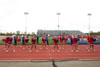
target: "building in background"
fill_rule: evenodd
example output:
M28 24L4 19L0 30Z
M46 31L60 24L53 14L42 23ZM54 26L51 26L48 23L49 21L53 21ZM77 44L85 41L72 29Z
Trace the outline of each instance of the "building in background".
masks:
M78 30L38 30L37 33L37 35L41 37L42 36L48 35L53 36L57 36L65 34L72 35L86 35L86 34Z

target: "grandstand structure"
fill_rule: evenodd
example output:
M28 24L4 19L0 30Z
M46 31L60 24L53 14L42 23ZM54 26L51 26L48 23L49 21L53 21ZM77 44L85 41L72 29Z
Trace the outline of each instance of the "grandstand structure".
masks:
M37 33L37 35L41 37L42 36L47 35L47 34L51 36L57 36L65 34L68 35L86 35L86 34L78 30L38 30Z

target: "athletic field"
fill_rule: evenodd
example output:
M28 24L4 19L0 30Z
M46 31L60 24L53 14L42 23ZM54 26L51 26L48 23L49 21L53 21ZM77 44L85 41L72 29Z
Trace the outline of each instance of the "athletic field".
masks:
M43 46L39 45L37 46L38 50L38 52L37 52L33 49L32 53L31 51L30 53L28 48L27 48L23 50L23 46L19 47L15 47L15 50L17 51L13 52L11 48L9 51L10 52L5 52L4 47L4 45L1 45L0 48L0 60L69 60L67 59L71 60L75 60L79 59L77 60L82 59L100 59L100 46L99 45L95 45L95 50L97 51L90 51L89 53L87 49L88 45L79 45L79 52L74 51L73 53L72 50L72 46L71 45L67 45L61 46L60 44L59 48L59 52L57 51L53 52L54 49L53 48L54 46L53 45L49 45L48 48L49 49L42 48L44 49L39 49ZM64 48L64 49L61 48L65 47Z

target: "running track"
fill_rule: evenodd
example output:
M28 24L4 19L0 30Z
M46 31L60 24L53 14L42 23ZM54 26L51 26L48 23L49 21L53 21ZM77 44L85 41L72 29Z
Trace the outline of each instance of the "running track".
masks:
M69 60L84 59L100 59L100 45L95 45L96 52L95 50L95 52L93 51L88 52L87 48L86 50L87 45L79 45L79 52L74 52L76 51L72 52L72 46L71 45L67 45L67 47L65 44L64 49L60 49L60 52L55 51L54 53L53 51L53 45L48 46L48 49L42 48L44 49L40 49L41 47L41 45L36 46L38 47L38 52L37 52L33 49L32 53L31 51L30 53L28 48L24 50L23 49L22 50L23 46L21 48L19 47L15 47L16 52L14 53L10 48L9 52L5 52L4 47L2 44L0 47L0 60ZM63 47L61 45L58 47Z

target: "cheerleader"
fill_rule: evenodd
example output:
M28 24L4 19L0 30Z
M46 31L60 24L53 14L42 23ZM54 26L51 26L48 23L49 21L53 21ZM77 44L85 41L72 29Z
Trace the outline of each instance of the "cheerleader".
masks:
M54 50L53 51L54 53L56 48L58 52L59 52L58 48L59 50L58 46L58 42L59 42L57 38L55 37L52 38L54 45Z
M44 46L47 50L48 49L47 46L47 42L45 37L43 35L42 40L42 47L41 50Z
M78 52L78 44L79 38L76 37L78 36L72 36L72 42L73 40L72 46L73 44L72 51L73 52L75 48L76 52Z
M88 52L92 51L91 50L95 51L94 47L94 43L96 40L96 39L92 37L94 36L89 36L88 39L88 43L89 45Z
M33 46L35 48L36 52L38 52L36 44L36 38L33 36L31 39L32 45L30 49L30 52L32 52Z
M15 51L13 43L12 45L13 39L12 37L8 37L8 49L5 51L8 52L10 48L11 49L13 50L14 53Z

